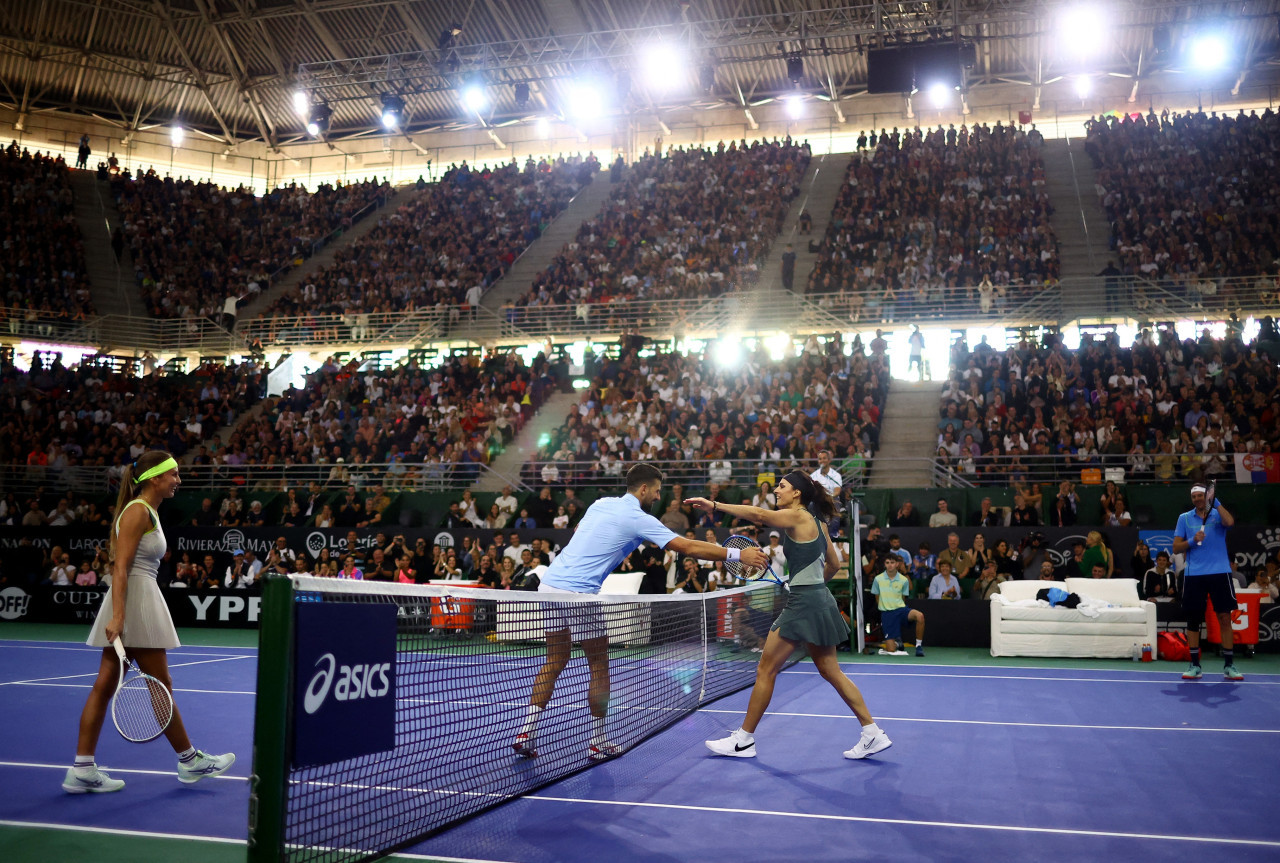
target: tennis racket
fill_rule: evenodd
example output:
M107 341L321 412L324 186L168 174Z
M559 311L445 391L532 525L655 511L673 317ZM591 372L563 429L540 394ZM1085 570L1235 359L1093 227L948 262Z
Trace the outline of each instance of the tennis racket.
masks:
M120 679L112 701L112 719L121 736L130 742L143 743L156 739L166 730L172 718L174 706L170 692L158 679L143 672L126 658L121 638L117 637L112 643L120 661Z
M1205 499L1206 507L1206 514L1202 524L1202 531L1207 525L1207 519L1213 510L1216 496L1216 482L1211 480L1206 483ZM1202 540L1196 544L1202 546Z
M729 561L725 560L725 570L732 578L751 581L770 581L780 586L786 586L778 574L773 571L770 564L763 569L746 565L740 560ZM761 548L753 538L741 535L731 535L721 544L726 548L744 549L749 548Z

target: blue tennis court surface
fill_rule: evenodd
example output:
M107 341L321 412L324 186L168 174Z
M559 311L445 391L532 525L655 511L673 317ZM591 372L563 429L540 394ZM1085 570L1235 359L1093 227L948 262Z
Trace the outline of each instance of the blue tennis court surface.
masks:
M1280 675L1252 674L1238 685L1209 676L1199 683L1183 683L1169 664L1154 671L1121 662L1082 662L1079 668L955 666L911 658L896 664L851 661L844 664L895 745L874 759L854 763L840 754L857 740L858 725L809 663L782 673L770 713L757 733L758 759L719 759L708 756L702 742L737 726L746 703L746 691L724 698L615 760L487 812L406 850L409 855L530 863L610 859L644 861L899 860L1155 860L1214 853L1235 861L1280 860L1280 822L1264 816L1268 791L1280 766ZM74 643L3 641L0 645L0 823L110 829L128 835L184 836L243 843L246 831L256 650L188 646L171 652L177 698L196 746L236 753L240 760L227 776L186 788L173 778L174 756L163 741L141 746L124 743L107 722L97 761L129 784L117 795L65 796L59 785L74 748L77 721L99 652ZM520 700L526 693L494 694L495 698ZM47 849L56 854L57 829Z

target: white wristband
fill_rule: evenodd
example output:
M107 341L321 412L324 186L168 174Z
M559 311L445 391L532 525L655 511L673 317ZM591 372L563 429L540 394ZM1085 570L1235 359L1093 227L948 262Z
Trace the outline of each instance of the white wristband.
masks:
M740 549L736 548L726 548L726 561L736 561L740 559Z

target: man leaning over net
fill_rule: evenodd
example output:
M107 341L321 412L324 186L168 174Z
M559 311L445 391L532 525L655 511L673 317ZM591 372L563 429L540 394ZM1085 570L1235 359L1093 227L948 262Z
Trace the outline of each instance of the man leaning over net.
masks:
M625 557L646 541L677 553L706 560L741 560L749 567L764 567L768 560L759 548L733 549L678 536L647 511L660 495L664 474L650 464L637 464L627 472L627 494L599 499L588 508L569 543L542 575L539 592L545 594L598 594L604 580ZM526 719L512 746L518 754L531 758L537 755L535 739L539 719L550 699L557 680L569 661L573 641L581 642L590 670L589 699L592 726L588 758L600 761L622 753L620 747L608 741L604 730L610 694L607 636L603 614L598 605L587 603L552 603L546 609L547 658L534 681Z

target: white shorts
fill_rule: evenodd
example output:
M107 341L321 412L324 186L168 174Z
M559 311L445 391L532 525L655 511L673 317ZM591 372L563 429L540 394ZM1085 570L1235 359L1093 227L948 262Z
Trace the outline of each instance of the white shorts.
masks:
M571 640L577 642L606 637L607 633L602 606L597 602L550 602L543 604L544 622L545 631L549 633L570 630ZM585 595L550 586L541 582L537 592L545 594L558 594Z

